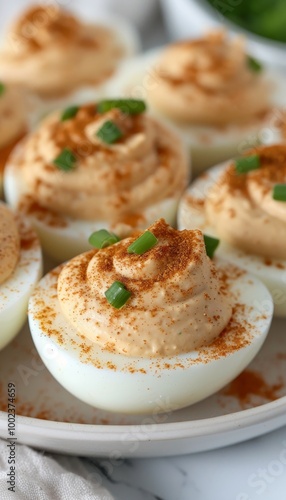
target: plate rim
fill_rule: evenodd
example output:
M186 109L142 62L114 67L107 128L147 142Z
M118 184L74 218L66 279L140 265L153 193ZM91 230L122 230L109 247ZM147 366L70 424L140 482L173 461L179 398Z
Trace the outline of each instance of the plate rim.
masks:
M284 415L286 425L286 395L282 397L270 402L251 408L219 416L200 419L176 422L156 423L154 414L154 421L152 424L138 423L118 425L71 423L73 422L62 422L42 419L20 415L16 415L16 429L21 432L32 428L34 436L40 435L44 429L46 438L58 439L63 442L67 439L76 440L79 433L81 437L81 441L89 440L92 433L97 442L105 443L112 441L120 440L123 434L126 442L132 442L138 439L138 431L140 434L140 439L144 440L159 441L176 439L204 437L217 434L225 433L259 424L269 421ZM7 425L7 412L0 411L0 431L4 429L3 423ZM140 432L140 426L144 425L144 431ZM142 418L151 419L150 414ZM151 429L155 425L155 429Z

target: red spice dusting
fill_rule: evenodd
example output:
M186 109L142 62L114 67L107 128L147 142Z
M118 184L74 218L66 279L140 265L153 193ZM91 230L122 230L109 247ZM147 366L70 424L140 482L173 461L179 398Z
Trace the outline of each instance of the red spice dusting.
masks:
M21 199L18 209L25 214L35 216L39 220L43 222L52 227L62 228L67 226L66 220L59 214L53 211L42 206L31 196L27 195Z
M180 272L184 272L191 259L195 262L200 263L201 255L199 251L203 251L201 240L201 232L196 230L191 232L187 230L177 231L167 225L164 219L159 219L150 229L159 241L167 240L168 244L155 245L152 249L152 259L157 262L159 267L161 261L165 264L155 277L151 275L149 279L140 280L140 284L133 276L130 278L124 275L124 283L131 292L136 293L137 287L140 286L140 290L148 290L153 288L156 281L164 281L172 277L174 273ZM113 264L114 256L127 266L134 265L139 261L142 266L144 262L149 260L150 256L149 252L139 255L135 254L131 255L126 251L130 243L129 238L126 242L122 241L120 245L109 246L105 251L98 254L98 272L104 274L111 271ZM120 314L115 309L114 314ZM190 290L186 290L186 297Z
M244 305L242 304L236 304L233 310L233 314L227 326L221 333L209 346L201 348L200 351L205 357L199 358L197 362L202 362L206 363L210 360L228 356L228 355L241 349L250 344L252 338L251 331L253 326L245 320L241 324L236 318L236 314L239 312L243 313Z
M31 51L38 51L42 49L43 39L45 44L47 40L52 37L59 44L65 45L76 40L81 44L88 47L91 46L97 46L97 41L90 37L84 34L79 38L80 29L79 28L80 24L75 17L64 10L55 5L50 4L47 6L32 6L24 12L17 22L15 32L20 38L24 46ZM29 26L36 26L40 23L40 34L44 33L44 37L39 36L39 28L31 30ZM28 36L23 36L24 33L28 33Z
M116 371L116 367L117 369L116 365L112 364L114 363L108 362L107 363L108 368L114 371Z
M285 269L285 265L281 262L275 262L273 261L269 258L265 258L264 260L264 264L267 266L273 266L277 268L278 269L284 270Z
M23 416L45 420L52 421L59 421L69 423L89 424L90 425L94 424L99 425L110 425L111 421L107 418L103 418L96 414L99 412L95 409L90 417L83 417L79 416L77 408L73 409L67 408L64 414L64 416L58 419L53 409L50 408L44 404L40 405L38 410L33 402L27 402L21 401L17 397L15 402L17 414L19 416ZM7 394L3 395L3 400L2 397L2 392L0 392L0 411L7 412L7 402L5 399L5 397L7 401Z
M276 268L284 270L285 269L285 265L284 264L280 262L278 262L274 263L274 264Z
M196 198L189 194L189 195L186 196L185 201L189 207L193 207L192 208L197 210L200 211L204 208L205 202L205 200L201 198Z
M37 236L33 229L25 227L21 220L19 221L20 231L20 245L22 250L26 251L31 249L39 244Z
M85 131L86 127L96 119L101 119L102 115L97 112L96 105L94 103L81 106L75 117L66 121L56 121L51 125L52 129L51 134L60 151L64 148L69 148L75 153L78 158L82 157L89 156L99 151L104 151L104 154L115 158L117 154L113 149L108 147L105 143L99 141L95 143L89 141L87 142L86 132ZM144 115L125 115L119 110L113 110L113 112L120 120L120 127L125 137L116 143L125 142L128 138L137 133L144 132ZM79 144L86 144L86 150L79 150Z
M84 343L80 343L82 344L79 344L80 349L81 347L81 352L85 354L88 354L91 349L91 346L88 346ZM71 339L71 340L74 344L76 342Z
M100 424L105 425L109 425L110 423L110 421L106 418L101 418L99 421Z
M32 248L37 240L35 236L36 235L32 235L34 236L29 239L25 238L21 238L21 243L20 241L21 247L21 249L26 250L28 250Z
M279 360L286 360L286 353L277 353L276 357L278 361Z
M286 175L286 145L280 144L278 145L258 147L247 151L244 155L246 157L254 154L258 154L260 159L260 168L255 170L250 171L247 175L237 175L234 163L224 172L219 181L219 185L227 185L229 191L232 192L240 191L248 198L248 183L250 179L254 181L262 188L264 193L267 194L271 185L278 183L284 183Z
M249 369L248 369L243 372L223 390L222 394L226 396L231 396L237 398L242 408L248 407L252 402L252 398L255 396L270 401L274 401L280 397L279 391L283 388L283 382L281 381L274 384L268 384L260 373Z
M145 218L143 214L131 213L130 214L122 215L124 216L120 217L120 223L125 224L132 227L137 227L145 221Z

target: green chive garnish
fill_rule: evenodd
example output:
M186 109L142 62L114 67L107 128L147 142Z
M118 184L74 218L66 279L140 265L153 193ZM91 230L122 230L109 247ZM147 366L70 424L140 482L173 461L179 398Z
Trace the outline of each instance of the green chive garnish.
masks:
M261 63L251 56L248 55L247 58L247 62L248 66L253 72L257 72L257 73L262 71L263 69L263 67Z
M277 201L281 201L286 202L286 184L276 184L273 189L272 195L273 199Z
M151 231L146 231L127 248L127 252L136 254L140 255L144 253L152 248L157 244L158 240Z
M5 85L1 82L0 83L0 96L4 93L6 89Z
M209 236L204 234L204 240L207 256L212 259L217 248L220 242L220 240L214 237Z
M122 132L113 121L109 120L107 120L98 131L96 134L102 141L108 144L112 144L121 138L122 138L123 134Z
M255 154L254 155L242 157L235 160L235 168L237 173L240 174L247 173L260 167L260 159L259 155Z
M119 238L115 234L108 231L104 229L101 229L91 234L88 241L94 247L100 249L110 246L119 241Z
M75 166L76 161L76 157L75 156L71 150L67 148L64 148L60 154L53 161L53 162L59 169L67 172L73 170Z
M115 281L105 292L105 296L107 300L111 305L117 309L119 309L124 306L127 301L130 297L131 296L131 292L126 289L124 284L119 281Z
M115 108L119 109L123 112L131 115L143 113L146 109L146 105L143 100L131 99L108 99L100 101L97 105L97 111L100 113L104 113L109 111Z
M74 117L77 113L79 109L79 106L71 106L67 108L63 111L63 112L61 116L61 121L65 121Z

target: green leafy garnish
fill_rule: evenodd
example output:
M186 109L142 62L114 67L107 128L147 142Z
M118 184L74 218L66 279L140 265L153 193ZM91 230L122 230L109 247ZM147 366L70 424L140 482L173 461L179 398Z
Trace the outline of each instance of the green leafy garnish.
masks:
M53 162L57 167L57 168L66 172L73 170L75 168L76 158L76 157L73 153L69 148L64 148L60 154L53 161Z
M109 246L112 245L120 240L117 235L108 231L105 229L101 229L91 234L91 235L88 240L91 245L96 248L101 249Z
M207 256L212 259L217 248L220 242L220 240L214 237L208 236L210 235L203 235Z
M286 184L276 184L273 189L272 196L274 200L279 201L286 202Z
M117 141L123 137L123 134L119 127L112 121L108 119L101 127L97 132L96 135L104 142L108 144L112 144Z
M246 156L239 158L238 157L235 161L235 167L236 171L238 174L242 174L247 173L260 167L260 159L259 155L255 154L254 155Z
M77 113L79 109L79 106L74 106L76 105L68 107L64 110L61 116L61 121L65 121L74 117Z
M1 81L0 83L0 97L3 93L4 95L5 89L6 91L6 87Z
M107 112L112 109L116 108L127 114L133 115L143 113L146 109L146 105L143 100L133 99L108 99L100 101L97 105L97 110L99 113L103 113Z
M127 290L124 284L119 281L115 281L108 289L105 293L105 296L108 301L114 308L119 309L124 306L127 301L130 297L131 296L131 292Z
M249 54L247 57L247 61L248 67L254 72L260 73L263 69L263 67L261 63L251 56Z
M127 252L136 254L141 255L152 248L157 244L158 240L154 235L153 233L147 230L138 238L127 248Z

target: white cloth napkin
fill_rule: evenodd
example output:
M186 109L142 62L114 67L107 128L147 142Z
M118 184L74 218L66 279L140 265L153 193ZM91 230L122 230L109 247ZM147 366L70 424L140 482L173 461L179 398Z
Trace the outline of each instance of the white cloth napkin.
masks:
M77 499L84 500L113 500L114 497L101 485L101 477L96 471L92 472L87 470L79 458L59 455L45 454L23 445L17 444L15 452L15 493L8 489L12 483L8 483L9 478L8 473L12 464L8 464L9 455L12 455L8 446L7 448L8 441L0 439L0 500L73 500Z

